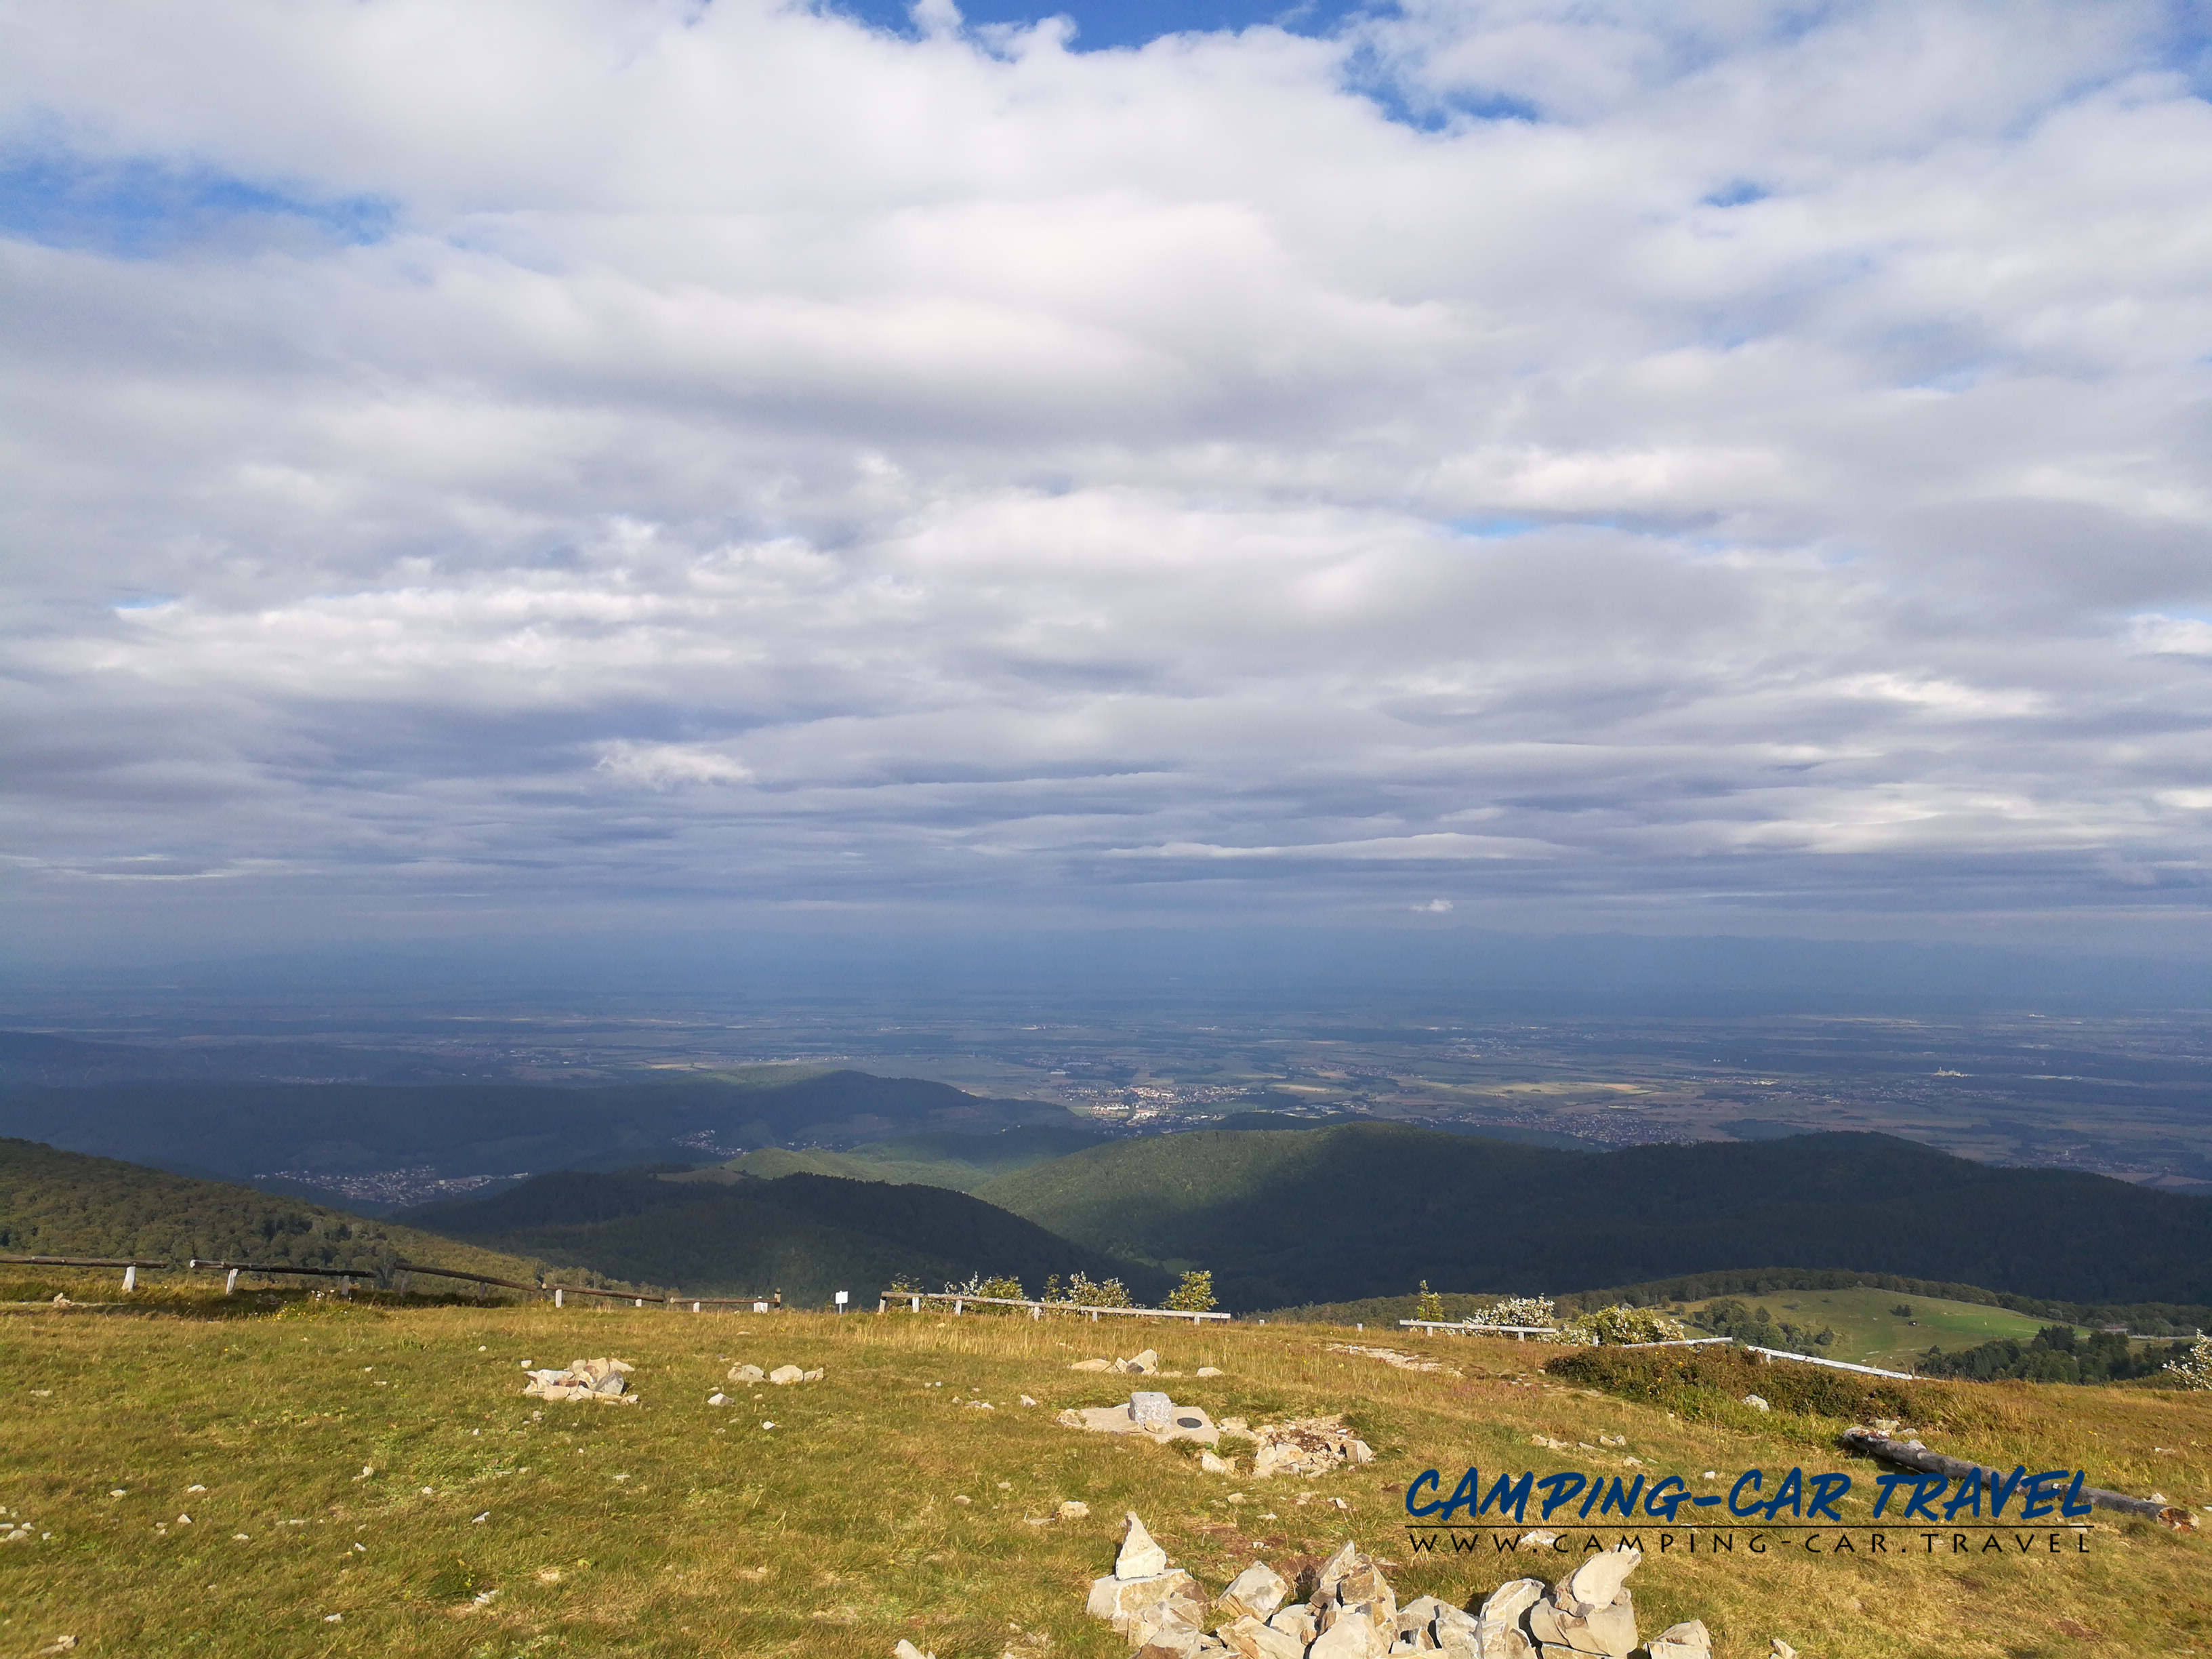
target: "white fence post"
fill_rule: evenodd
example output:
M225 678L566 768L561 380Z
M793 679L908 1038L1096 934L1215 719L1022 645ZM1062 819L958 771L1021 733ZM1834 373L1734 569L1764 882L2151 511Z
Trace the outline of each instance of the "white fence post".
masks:
M125 1267L122 1287L126 1293L135 1289L137 1268L135 1263Z
M233 1267L228 1271L225 1285L224 1294L228 1296L234 1293L240 1273L239 1268Z
M562 1287L556 1286L555 1290L554 1304L557 1309L564 1306L564 1291Z

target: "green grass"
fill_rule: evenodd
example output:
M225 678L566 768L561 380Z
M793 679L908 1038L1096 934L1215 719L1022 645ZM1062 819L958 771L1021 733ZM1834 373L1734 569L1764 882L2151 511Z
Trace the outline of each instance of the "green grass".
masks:
M902 1635L944 1659L1124 1659L1126 1644L1081 1611L1087 1581L1109 1567L1123 1510L1133 1508L1212 1591L1256 1555L1291 1571L1354 1535L1389 1562L1402 1597L1431 1591L1462 1603L1512 1575L1497 1563L1409 1554L1401 1493L1427 1467L1605 1470L1631 1455L1698 1482L1705 1469L1838 1468L1832 1421L1747 1409L1697 1423L1532 1373L1546 1350L1473 1338L1393 1338L1449 1367L1419 1374L1330 1347L1351 1334L1315 1326L1179 1328L985 1317L692 1315L657 1309L337 1309L326 1303L247 1322L43 1313L1 1316L0 1504L52 1538L0 1547L0 1655L30 1655L66 1633L89 1656L716 1655L884 1659ZM2212 1650L2211 1549L2203 1539L2100 1520L2086 1558L1839 1559L1783 1551L1725 1562L1655 1557L1633 1581L1644 1630L1702 1616L1725 1659L1753 1659L1776 1634L1822 1659L1990 1659ZM2212 1395L1931 1382L1948 1448L1990 1463L2088 1467L2095 1483L2212 1503ZM1184 1376L1164 1386L1221 1417L1340 1409L1377 1450L1376 1463L1305 1484L1206 1476L1188 1448L1135 1444L1060 1427L1056 1410L1121 1398L1127 1380L1067 1370L1071 1360L1146 1344ZM601 1354L633 1360L641 1407L548 1406L520 1395L520 1366ZM726 1409L703 1403L738 1360L824 1368L820 1383L746 1390ZM1066 1498L1089 1503L1089 1519L1031 1526ZM2064 1634L2067 1620L2104 1633L2101 1645Z
M1733 1297L1748 1306L1767 1308L1776 1320L1813 1328L1832 1328L1838 1340L1820 1352L1825 1358L1909 1370L1912 1359L1932 1346L1955 1351L1998 1338L2032 1339L2037 1330L2051 1322L1990 1305L1901 1295L1896 1291L1865 1288L1829 1291L1792 1291ZM1912 1308L1910 1320L1891 1310L1902 1303ZM1684 1304L1694 1311L1706 1304L1699 1302Z

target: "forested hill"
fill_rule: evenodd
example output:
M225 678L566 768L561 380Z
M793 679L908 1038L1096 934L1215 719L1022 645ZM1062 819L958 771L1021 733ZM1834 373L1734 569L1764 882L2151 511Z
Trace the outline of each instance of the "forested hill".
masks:
M839 1289L868 1298L892 1278L905 1273L932 1291L975 1274L1013 1274L1034 1294L1049 1274L1121 1277L1140 1298L1164 1293L1168 1276L1054 1236L1032 1223L960 1193L918 1184L893 1185L802 1173L774 1179L690 1180L638 1172L610 1175L569 1172L538 1177L492 1197L426 1206L404 1212L411 1223L551 1261L703 1293L749 1294L781 1287L793 1304L820 1303Z
M1562 1291L1753 1264L1895 1273L2075 1303L2212 1302L2212 1200L2157 1192L2079 1172L1984 1166L1886 1135L1844 1133L1765 1142L1638 1146L1594 1157L1376 1123L1302 1131L1205 1132L1117 1141L991 1180L977 1195L1092 1248L1159 1262L1194 1261L1212 1267L1229 1306L1266 1308L1400 1291L1425 1279L1441 1289Z
M442 1176L510 1174L563 1169L614 1169L680 1159L702 1163L742 1149L795 1141L837 1146L927 1131L987 1132L1018 1123L1075 1124L1064 1109L1036 1102L988 1100L931 1080L879 1078L850 1070L729 1080L675 1080L578 1089L503 1084L395 1085L178 1082L0 1089L0 1133L188 1173L246 1179L279 1170L330 1176L418 1168Z
M196 1257L295 1266L376 1268L398 1258L528 1282L539 1264L520 1257L228 1183L203 1181L18 1139L0 1139L0 1254L133 1258L182 1261Z

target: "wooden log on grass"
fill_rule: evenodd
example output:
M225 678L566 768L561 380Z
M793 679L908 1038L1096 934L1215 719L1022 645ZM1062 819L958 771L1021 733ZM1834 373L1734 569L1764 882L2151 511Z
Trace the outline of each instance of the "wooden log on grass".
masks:
M1989 1467L1935 1453L1919 1443L1899 1441L1860 1426L1847 1430L1841 1437L1845 1448L1858 1450L1903 1467L1963 1480L1979 1480L1993 1496L2012 1477ZM2094 1507L2154 1519L2176 1528L2195 1530L2196 1521L2187 1508L2085 1486L2077 1494Z

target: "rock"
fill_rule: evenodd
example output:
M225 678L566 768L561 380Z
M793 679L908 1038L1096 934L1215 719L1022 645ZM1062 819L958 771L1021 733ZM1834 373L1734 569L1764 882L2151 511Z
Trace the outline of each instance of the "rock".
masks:
M1710 1632L1700 1620L1690 1620L1670 1626L1649 1644L1647 1650L1650 1659L1711 1659L1712 1648Z
M1203 1411L1188 1406L1170 1406L1170 1415L1159 1426L1148 1426L1134 1419L1129 1404L1113 1407L1071 1408L1060 1413L1057 1420L1066 1425L1098 1432L1144 1435L1156 1441L1189 1440L1208 1446L1218 1443L1222 1434Z
M1175 1408L1169 1395L1154 1391L1139 1391L1131 1394L1128 1410L1133 1421L1148 1431L1170 1427Z
M1643 1559L1642 1551L1634 1546L1625 1545L1588 1559L1557 1586L1554 1594L1563 1601L1572 1601L1577 1611L1610 1605L1621 1592L1626 1581Z
M1522 1631L1514 1627L1485 1634L1480 1651L1480 1659L1540 1659L1538 1644Z
M1475 1618L1487 1641L1492 1632L1521 1629L1525 1614L1543 1597L1547 1588L1543 1582L1534 1577L1510 1581L1496 1590L1481 1603Z
M1128 1360L1116 1362L1117 1368L1128 1374L1149 1375L1157 1373L1160 1368L1158 1358L1155 1351L1146 1348Z
M1255 1561L1232 1581L1214 1604L1216 1610L1232 1617L1245 1615L1263 1622L1282 1606L1290 1591L1290 1585L1267 1565Z
M926 1654L916 1648L910 1641L902 1638L896 1644L893 1651L893 1659L936 1659L933 1652Z
M797 1365L786 1364L775 1368L768 1373L767 1381L773 1384L782 1386L801 1382L808 1379L805 1371Z
M1358 1465L1373 1461L1372 1449L1352 1435L1340 1418L1319 1417L1262 1425L1252 1434L1258 1443L1254 1459L1254 1477L1265 1478L1279 1474L1313 1476L1348 1463Z
M1396 1595L1372 1559L1348 1540L1317 1572L1317 1588L1310 1602L1325 1632L1333 1624L1326 1611L1364 1607L1370 1622L1379 1626L1395 1627L1397 1613Z
M1307 1659L1381 1659L1387 1651L1386 1638L1371 1620L1363 1616L1352 1616L1353 1610L1346 1609L1346 1615L1337 1619L1315 1639L1307 1650Z
M1764 1398L1755 1394L1747 1394L1742 1399L1742 1402L1762 1413L1765 1413L1771 1410L1770 1402Z
M1474 1621L1434 1595L1423 1595L1400 1609L1391 1635L1390 1651L1394 1653L1434 1651L1443 1645L1437 1632L1438 1620L1449 1614L1465 1620L1470 1645L1474 1638Z
M1530 1608L1528 1617L1528 1630L1548 1649L1553 1644L1580 1653L1607 1656L1609 1659L1625 1659L1638 1647L1632 1597L1625 1589L1610 1604L1580 1613L1548 1597Z
M825 1374L823 1369L817 1368L806 1370L803 1373L801 1380L806 1382L821 1381Z
M1798 1659L1797 1652L1791 1645L1778 1637L1771 1638L1769 1659Z
M766 1381L766 1373L759 1366L749 1364L741 1364L732 1367L726 1374L726 1381L741 1384L759 1383Z
M1302 1659L1307 1645L1305 1639L1288 1631L1278 1629L1247 1613L1217 1632L1230 1650L1245 1659Z
M522 1392L526 1395L559 1402L595 1399L604 1403L638 1404L640 1397L628 1391L626 1378L635 1369L629 1362L603 1358L576 1360L562 1370L526 1370L529 1380Z
M1200 1378L1218 1377L1224 1374L1220 1368L1209 1365L1205 1365L1198 1368L1194 1375Z
M1297 1638L1302 1649L1321 1634L1321 1623L1305 1601L1292 1601L1286 1608L1277 1608L1272 1620L1267 1620L1267 1628Z
M1116 1362L1103 1358L1094 1358L1073 1363L1069 1367L1072 1370L1091 1372L1103 1372L1116 1369Z
M1197 1615L1191 1614L1188 1603L1180 1598L1169 1598L1148 1605L1130 1616L1125 1634L1131 1645L1141 1650L1156 1649L1187 1658L1208 1643Z
M1208 1449L1200 1452L1200 1466L1203 1472L1218 1474L1234 1474L1237 1466L1234 1459L1224 1459Z
M1169 1601L1183 1602L1188 1620L1195 1626L1205 1613L1204 1591L1188 1574L1179 1570L1171 1570L1148 1577L1127 1579L1110 1576L1094 1580L1085 1607L1091 1616L1111 1623L1117 1632L1127 1634L1132 1620L1152 1605Z
M1059 1504L1056 1513L1059 1519L1067 1521L1086 1518L1090 1513L1087 1504L1079 1500L1065 1500Z
M1150 1577L1164 1573L1170 1564L1164 1550L1153 1539L1133 1510L1126 1514L1127 1529L1115 1564L1115 1577L1122 1580Z
M718 1391L709 1395L706 1402L709 1407L722 1407L730 1403L726 1396L722 1392Z

